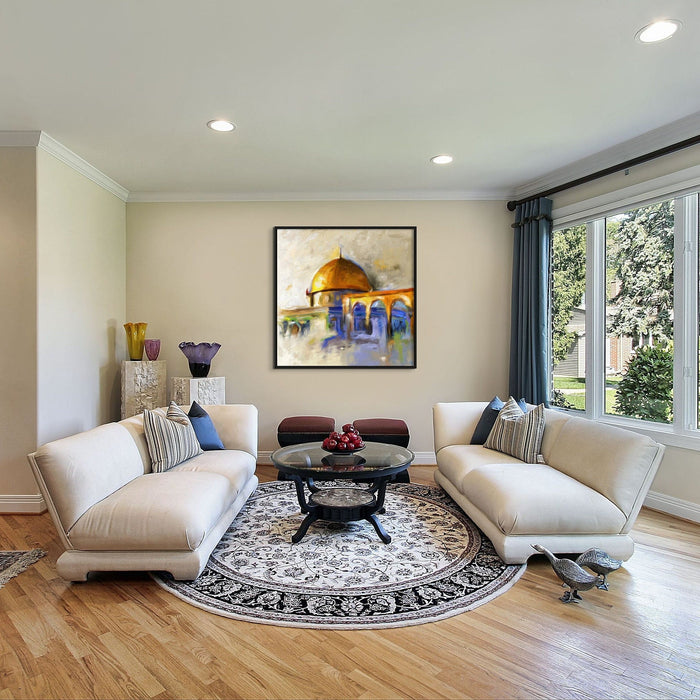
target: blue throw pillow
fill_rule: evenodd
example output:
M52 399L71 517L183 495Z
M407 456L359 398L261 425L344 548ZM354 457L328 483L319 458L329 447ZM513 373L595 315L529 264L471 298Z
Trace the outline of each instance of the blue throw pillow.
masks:
M223 450L225 448L208 413L195 401L193 401L188 416L193 427L194 431L202 449L206 451L213 450Z
M484 410L475 429L471 439L470 444L484 444L490 433L494 425L500 411L505 405L503 401L496 395ZM524 413L528 412L524 398L516 401Z

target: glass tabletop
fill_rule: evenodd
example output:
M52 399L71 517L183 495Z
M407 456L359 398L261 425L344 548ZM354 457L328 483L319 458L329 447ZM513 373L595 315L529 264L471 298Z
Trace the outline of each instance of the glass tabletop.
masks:
M338 478L359 478L367 476L377 476L394 474L409 466L415 457L412 451L396 445L374 442L366 442L363 449L350 453L331 453L323 449L320 442L310 442L288 446L274 451L271 456L272 463L282 472L304 476Z

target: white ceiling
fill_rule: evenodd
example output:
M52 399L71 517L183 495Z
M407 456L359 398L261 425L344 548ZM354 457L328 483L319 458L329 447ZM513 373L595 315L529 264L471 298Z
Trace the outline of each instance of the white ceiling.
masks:
M700 0L0 0L0 131L44 131L138 197L154 193L216 195L244 198L323 196L506 196L566 165L700 111ZM642 46L632 38L640 27L661 16L681 19L684 28L672 39L657 45ZM238 125L234 132L219 135L205 127L212 118L228 118ZM454 156L454 164L437 168L428 158L446 151Z

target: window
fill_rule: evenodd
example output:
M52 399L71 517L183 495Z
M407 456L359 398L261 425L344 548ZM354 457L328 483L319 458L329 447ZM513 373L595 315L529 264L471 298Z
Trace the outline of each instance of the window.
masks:
M586 375L585 352L585 298L586 276L586 224L553 231L552 249L551 350L553 382L552 404L563 408L585 410L586 402L585 389Z
M606 327L605 350L606 396L606 413L671 424L673 411L674 225L674 200L666 200L606 218L605 224L606 280L606 298L605 315Z
M617 208L610 204L606 211L584 223L554 227L552 246L551 309L552 405L584 413L588 416L693 437L700 437L700 412L698 408L698 377L700 325L698 306L700 287L698 276L698 192Z

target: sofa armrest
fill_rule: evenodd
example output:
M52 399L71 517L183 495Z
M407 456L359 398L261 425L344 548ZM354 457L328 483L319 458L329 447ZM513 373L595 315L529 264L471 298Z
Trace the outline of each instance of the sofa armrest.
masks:
M202 406L210 416L219 435L226 449L236 449L246 451L257 459L258 427L258 410L254 405L244 404L226 404L224 405L208 405Z
M433 420L434 448L436 453L445 446L457 444L469 444L477 424L488 402L446 402L434 404L433 409Z

